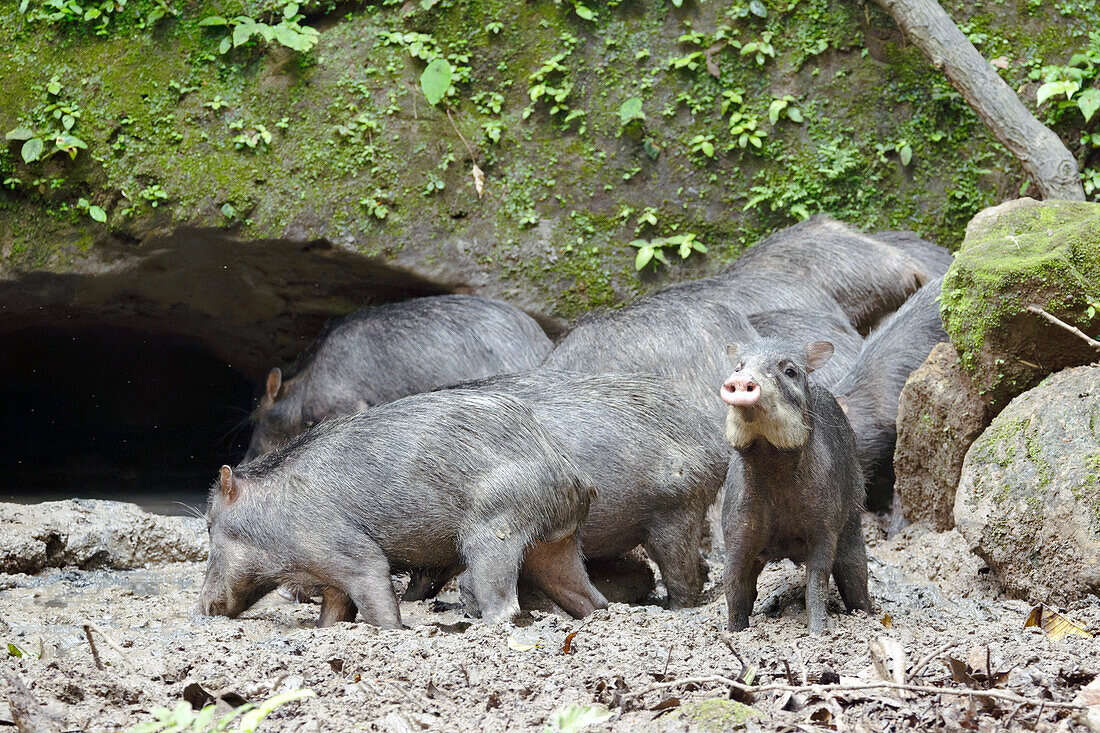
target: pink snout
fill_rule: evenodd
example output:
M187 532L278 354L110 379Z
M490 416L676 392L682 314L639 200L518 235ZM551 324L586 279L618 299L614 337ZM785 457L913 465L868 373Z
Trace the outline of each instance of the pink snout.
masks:
M721 387L720 396L729 405L741 407L750 406L758 402L760 395L760 386L747 377L739 374L730 377Z

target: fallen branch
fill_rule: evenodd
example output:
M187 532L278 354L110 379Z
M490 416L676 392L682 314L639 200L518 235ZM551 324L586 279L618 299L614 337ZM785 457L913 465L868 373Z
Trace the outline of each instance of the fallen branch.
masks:
M907 675L909 681L913 681L922 670L932 661L941 654L959 645L960 641L952 641L946 643L919 659Z
M721 684L745 693L757 694L767 692L812 693L816 694L877 689L888 689L939 695L953 695L967 697L987 697L1025 705L1082 710L1088 708L1084 704L1061 702L1024 697L1011 692L996 690L980 690L894 683L884 681L853 684L844 683L795 686L797 685L774 684L755 686L748 686L727 677L716 675L712 676L687 678L664 683L657 683L641 690L622 696L624 701L644 696L648 693L685 685Z
M103 670L104 667L100 660L98 652L92 638L91 632L94 631L100 635L103 639L119 656L121 660L130 672L137 673L136 669L130 662L126 654L118 644L101 628L93 622L89 621L83 621L83 628L87 637L95 661L98 669Z
M1093 339L1076 327L1069 324L1052 315L1037 305L1029 305L1027 309L1030 312L1042 316L1050 322L1077 336L1082 339L1094 349L1100 350L1100 341Z

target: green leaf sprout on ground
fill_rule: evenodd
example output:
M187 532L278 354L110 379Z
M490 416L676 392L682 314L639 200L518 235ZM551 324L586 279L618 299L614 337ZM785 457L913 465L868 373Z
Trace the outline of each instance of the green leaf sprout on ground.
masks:
M151 711L155 720L141 723L130 729L130 733L254 733L261 722L276 709L292 701L317 696L311 689L299 689L276 695L257 705L250 703L241 706L218 720L214 720L216 705L211 703L198 711L194 710L187 701L181 702L172 709L160 707ZM241 718L236 725L232 725L237 718Z

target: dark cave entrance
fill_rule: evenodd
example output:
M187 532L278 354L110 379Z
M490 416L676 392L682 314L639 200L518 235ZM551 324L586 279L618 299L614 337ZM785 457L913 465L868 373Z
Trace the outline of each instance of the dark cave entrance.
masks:
M184 228L140 243L121 241L95 249L100 260L61 272L0 273L0 501L34 502L70 498L100 498L134 502L159 513L185 513L189 507L202 507L220 465L238 462L251 435L247 420L268 370L275 366L286 368L309 346L330 319L369 305L461 290L461 283L441 284L321 240L238 241L222 230Z
M219 465L238 461L249 438L245 421L253 402L254 384L195 340L184 336L101 325L76 328L33 327L0 334L0 481L0 500L35 501L78 496L136 501L163 513L186 511L176 501L199 507Z

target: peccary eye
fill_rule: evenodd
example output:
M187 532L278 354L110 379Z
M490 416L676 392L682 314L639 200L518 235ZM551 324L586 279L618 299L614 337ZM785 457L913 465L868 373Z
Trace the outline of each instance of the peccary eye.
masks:
M785 373L788 377L793 378L797 376L796 370L791 367L787 367L785 370Z
M743 367L743 363L739 363L735 368L734 371L737 372L741 371Z

